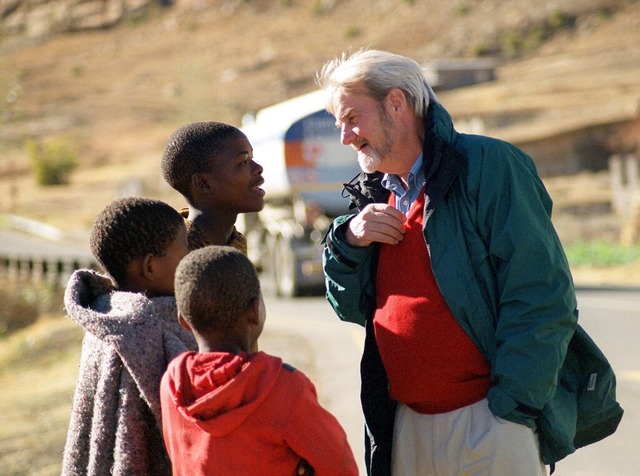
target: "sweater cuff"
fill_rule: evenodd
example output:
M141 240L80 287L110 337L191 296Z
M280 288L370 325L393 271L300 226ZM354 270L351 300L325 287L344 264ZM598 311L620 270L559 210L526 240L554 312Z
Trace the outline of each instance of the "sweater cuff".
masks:
M369 246L361 247L353 246L347 243L346 235L346 231L349 221L355 215L344 215L336 219L325 237L325 243L326 247L337 260L354 270L360 262L369 254Z

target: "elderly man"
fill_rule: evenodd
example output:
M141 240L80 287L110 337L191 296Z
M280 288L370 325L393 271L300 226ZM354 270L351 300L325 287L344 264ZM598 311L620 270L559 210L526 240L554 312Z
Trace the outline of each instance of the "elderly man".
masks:
M316 78L327 94L327 109L335 116L342 142L355 148L363 172L357 181L344 185L359 213L338 218L327 234L324 262L328 300L341 319L366 326L366 339L362 362L362 400L367 430L367 467L369 474L419 475L546 475L545 463L552 464L581 445L600 439L614 431L622 413L611 387L615 381L606 359L598 374L606 377L601 400L603 429L584 443L576 434L576 397L558 384L573 336L593 344L577 325L577 306L569 266L550 218L552 203L530 157L515 147L500 140L457 133L451 119L427 83L420 66L409 58L382 51L364 50L327 62ZM595 346L588 346L591 352L601 355Z

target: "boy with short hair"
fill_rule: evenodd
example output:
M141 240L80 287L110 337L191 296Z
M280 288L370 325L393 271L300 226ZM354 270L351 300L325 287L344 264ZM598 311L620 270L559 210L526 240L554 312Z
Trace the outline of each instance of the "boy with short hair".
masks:
M163 175L168 184L181 194L189 206L180 212L187 221L189 248L194 249L209 245L228 245L238 248L246 254L247 250L246 238L234 227L239 213L257 212L263 209L265 191L260 187L264 182L262 175L263 168L253 160L253 149L244 133L234 126L218 122L211 121L186 124L175 131L168 140L164 148L161 165Z
M178 324L176 304L173 295L175 270L181 258L188 253L185 222L177 211L164 202L142 198L124 198L111 203L98 216L93 226L90 239L91 251L107 275L88 269L75 271L67 284L64 301L68 317L85 329L79 373L63 460L62 475L171 475L171 466L162 438L159 391L160 381L169 361L182 352L197 348L193 336Z
M244 254L228 246L209 246L192 252L181 262L176 272L175 288L179 322L194 333L200 351L181 354L169 366L161 382L161 396L164 437L173 466L174 475L243 475L256 474L293 475L301 460L306 460L317 476L328 475L356 475L358 470L344 431L334 416L319 405L313 384L305 375L282 362L280 358L261 352L250 352L262 331L265 320L265 310L256 269Z

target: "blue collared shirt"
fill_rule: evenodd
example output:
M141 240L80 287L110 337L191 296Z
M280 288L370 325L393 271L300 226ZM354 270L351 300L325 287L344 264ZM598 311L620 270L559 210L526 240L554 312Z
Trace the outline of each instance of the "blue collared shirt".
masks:
M423 155L420 154L410 170L407 180L408 186L406 190L401 180L397 175L385 174L382 180L382 186L394 194L397 209L406 215L421 191L425 183L425 178L423 168Z

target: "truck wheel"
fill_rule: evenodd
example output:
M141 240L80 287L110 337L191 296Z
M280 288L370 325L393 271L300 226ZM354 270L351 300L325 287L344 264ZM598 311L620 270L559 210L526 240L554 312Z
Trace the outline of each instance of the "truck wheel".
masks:
M295 253L293 248L291 239L280 236L277 240L274 248L273 259L273 274L277 295L284 297L293 297L298 295L299 291L299 286L297 272L298 265Z

